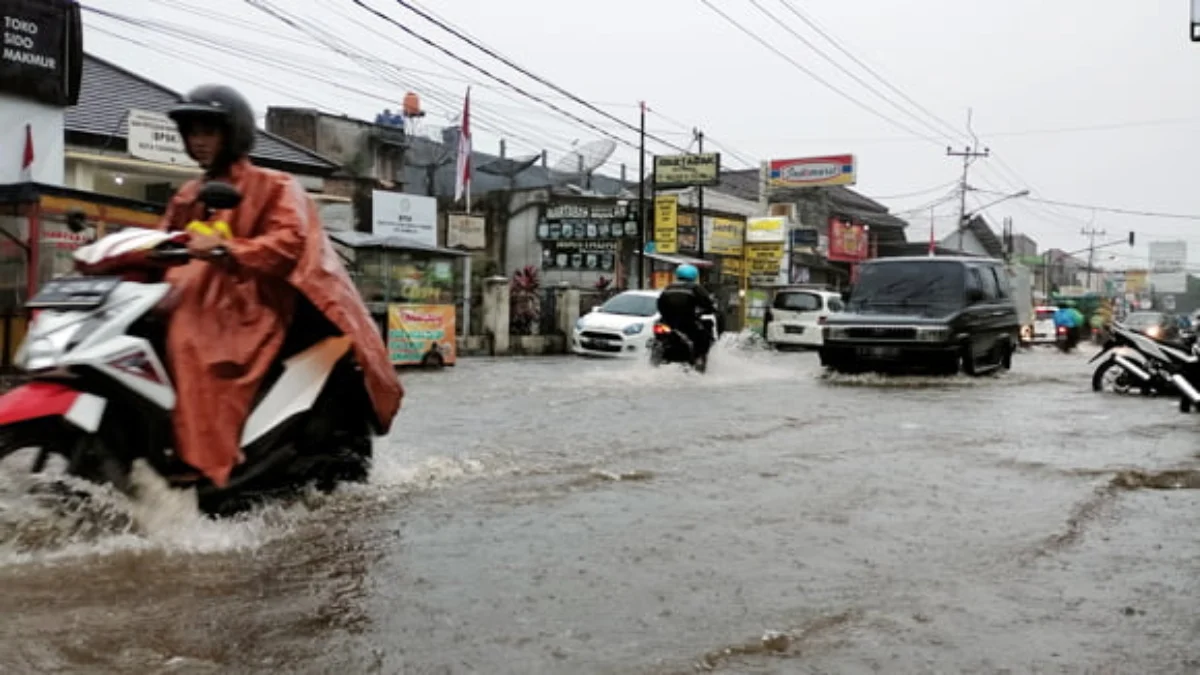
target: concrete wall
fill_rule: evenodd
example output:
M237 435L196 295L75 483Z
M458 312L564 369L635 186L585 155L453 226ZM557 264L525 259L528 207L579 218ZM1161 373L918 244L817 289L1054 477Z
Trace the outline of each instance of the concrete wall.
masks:
M267 130L312 150L339 163L347 173L357 176L395 183L402 186L403 131L380 128L370 122L324 114L315 110L287 108L269 108L267 115ZM387 144L379 140L381 136L390 138Z
M27 179L22 173L21 167L26 138L26 125L32 125L34 160L31 170L33 181L58 186L64 184L64 161L63 156L65 144L64 119L64 109L5 94L0 94L0 156L0 184L19 183Z

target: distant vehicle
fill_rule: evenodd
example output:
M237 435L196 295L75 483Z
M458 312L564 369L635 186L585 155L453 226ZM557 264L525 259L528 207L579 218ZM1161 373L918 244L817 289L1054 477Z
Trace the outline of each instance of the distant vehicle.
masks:
M1123 322L1124 327L1159 341L1168 342L1182 342L1180 329L1177 319L1173 316L1161 312L1147 311L1131 312Z
M767 312L767 342L778 349L793 347L819 347L823 344L822 328L831 314L843 311L844 304L840 293L822 289L795 287L785 287L776 291L770 308Z
M1011 367L1012 356L1019 342L1020 327L1007 272L1000 260L969 257L909 257L876 259L862 265L845 312L830 315L826 322L820 356L822 365L839 372L917 368L952 375L961 369L972 376Z
M644 354L654 341L653 326L661 319L657 309L657 300L661 292L657 290L629 290L616 295L577 320L572 337L572 352L579 355L606 357L634 357Z
M1035 344L1047 344L1054 343L1056 339L1056 330L1054 320L1054 316L1058 309L1056 306L1039 306L1035 308L1032 332L1029 336L1028 342Z

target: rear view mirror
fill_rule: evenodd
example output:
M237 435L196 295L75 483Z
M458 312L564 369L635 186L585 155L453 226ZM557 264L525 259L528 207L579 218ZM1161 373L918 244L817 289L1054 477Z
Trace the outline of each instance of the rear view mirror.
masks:
M71 209L66 214L66 224L68 229L73 233L78 234L84 232L88 227L87 216L82 210L76 209Z
M209 181L202 186L197 196L197 201L205 205L208 209L217 210L225 210L237 208L242 199L241 193L231 184L219 181Z

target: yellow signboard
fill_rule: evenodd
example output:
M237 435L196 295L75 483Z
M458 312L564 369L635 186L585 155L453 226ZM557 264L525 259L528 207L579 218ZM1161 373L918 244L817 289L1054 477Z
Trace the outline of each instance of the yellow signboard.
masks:
M677 252L678 248L677 235L678 197L673 195L655 196L655 223L654 232L655 250L660 253L669 254Z
M719 183L720 169L720 153L715 153L694 154L654 157L654 182L656 188L679 188L695 186L714 186Z
M742 257L745 226L745 221L722 218L713 218L712 235L710 241L706 243L706 252L724 256Z
M746 242L784 242L786 238L786 219L782 217L766 217L764 218L752 218L747 222L746 237Z
M746 243L745 258L748 260L766 260L776 261L781 260L784 254L784 247L782 243Z
M742 258L728 257L722 261L722 274L727 275L741 277L744 273L745 267Z

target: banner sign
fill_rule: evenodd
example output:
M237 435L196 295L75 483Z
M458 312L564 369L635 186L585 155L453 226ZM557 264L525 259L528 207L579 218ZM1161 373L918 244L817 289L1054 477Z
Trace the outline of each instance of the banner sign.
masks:
M767 243L784 242L786 237L786 219L782 217L765 217L761 218L751 218L747 222L745 241L749 243Z
M769 185L773 187L815 187L856 184L856 170L854 154L829 156L781 160L770 160L769 165Z
M724 256L742 257L745 226L745 221L714 217L712 221L712 225L710 241L706 242L706 252Z
M555 269L561 270L613 272L615 268L619 242L615 241L548 241L542 243L542 269L547 270Z
M80 4L71 0L0 0L0 91L51 105L64 107L77 105L82 75L83 45Z
M611 240L637 237L639 232L637 222L629 219L627 207L615 204L599 205L573 204L568 203L547 206L544 217L538 223L536 236L538 240Z
M720 183L720 153L715 153L663 156L655 156L653 163L653 176L655 189L685 188L695 186L714 186Z
M829 260L848 262L855 262L864 260L869 257L869 244L868 235L864 226L832 217L830 221L829 230L829 251L827 256Z
M427 196L381 190L373 190L372 195L372 233L376 235L404 237L418 244L430 247L436 247L438 243L437 232L437 199Z
M654 205L654 238L657 253L673 254L678 252L677 231L678 197L671 195L655 196Z
M433 354L440 354L444 364L449 365L456 361L456 309L454 305L390 304L388 308L388 346L392 365L411 365L420 364Z

